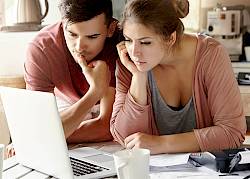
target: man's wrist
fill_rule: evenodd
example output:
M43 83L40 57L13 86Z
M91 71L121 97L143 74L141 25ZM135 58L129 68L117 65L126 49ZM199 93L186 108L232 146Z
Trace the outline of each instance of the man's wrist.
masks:
M91 87L90 87L88 91L85 95L87 95L91 96L98 101L102 98L103 94L103 91L97 88Z

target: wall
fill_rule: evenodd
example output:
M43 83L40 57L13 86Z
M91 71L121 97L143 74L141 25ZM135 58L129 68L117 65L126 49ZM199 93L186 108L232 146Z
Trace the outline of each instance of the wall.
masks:
M1 50L0 57L0 76L14 76L18 75L23 74L23 64L25 59L26 49L28 42L34 37L37 32L29 32L9 33L4 33L0 32L0 52Z
M0 0L0 26L3 25L10 25L17 22L16 21L17 17L16 16L17 4L17 0ZM58 7L58 2L59 4L60 0L48 0L49 6L49 10L48 14L45 18L43 22L43 24L50 24L60 20L60 15ZM120 19L121 15L121 12L125 4L125 0L112 0L113 4L113 8L114 16L115 18ZM42 12L44 12L44 0L40 0L40 3L42 8ZM5 15L5 19L4 17Z
M125 0L112 0L113 4L113 13L114 17L120 20L121 16L122 13L121 13L125 5Z
M5 23L4 12L4 1L2 0L0 0L0 26Z

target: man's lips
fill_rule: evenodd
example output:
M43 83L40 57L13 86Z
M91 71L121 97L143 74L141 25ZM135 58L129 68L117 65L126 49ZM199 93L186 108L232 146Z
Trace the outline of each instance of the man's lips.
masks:
M75 53L74 55L76 59L81 59L87 61L86 54L81 54L77 53L79 54Z
M76 54L76 57L83 58L86 56L82 54Z

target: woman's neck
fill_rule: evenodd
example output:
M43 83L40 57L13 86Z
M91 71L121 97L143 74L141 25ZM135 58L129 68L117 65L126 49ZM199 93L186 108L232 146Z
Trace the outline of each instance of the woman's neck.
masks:
M197 37L194 35L187 34L183 34L183 35L180 40L180 44L178 44L178 46L172 48L171 52L169 53L165 53L167 54L159 65L162 66L166 66L164 65L171 66L177 66L185 64L189 61L193 59L194 59L196 46L197 46Z

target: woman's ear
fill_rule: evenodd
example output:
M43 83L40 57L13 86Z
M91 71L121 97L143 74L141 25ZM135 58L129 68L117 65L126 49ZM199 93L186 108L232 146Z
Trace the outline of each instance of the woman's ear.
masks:
M108 32L107 37L112 37L116 29L118 22L119 21L112 21L109 26L108 28Z
M175 44L177 36L176 35L176 31L174 31L170 36L168 41L168 45L171 46L173 46Z

